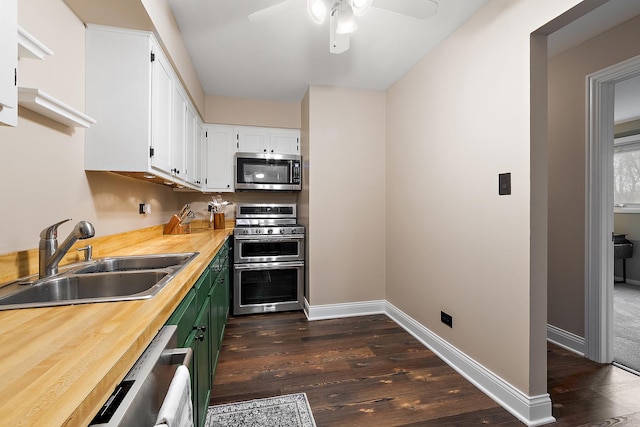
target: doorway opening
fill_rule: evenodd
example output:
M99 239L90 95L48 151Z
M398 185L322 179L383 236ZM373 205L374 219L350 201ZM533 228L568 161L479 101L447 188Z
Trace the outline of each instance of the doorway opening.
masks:
M614 118L615 84L640 76L640 56L622 62L587 76L587 97L588 101L587 130L588 147L587 163L586 268L586 296L585 355L592 360L603 363L610 363L614 361L615 332L614 327L614 247L612 243L614 230Z

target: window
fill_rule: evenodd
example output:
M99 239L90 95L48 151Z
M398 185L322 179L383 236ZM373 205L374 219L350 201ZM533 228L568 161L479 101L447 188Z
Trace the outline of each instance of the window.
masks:
M616 207L631 207L640 208L640 135L634 135L634 136L616 139L614 143L614 203Z

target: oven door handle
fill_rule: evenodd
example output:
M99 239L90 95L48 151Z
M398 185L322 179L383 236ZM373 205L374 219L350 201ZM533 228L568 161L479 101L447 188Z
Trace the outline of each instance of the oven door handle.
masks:
M304 261L294 261L292 262L280 262L266 263L262 263L234 264L234 270L262 270L266 269L287 268L291 268L304 267Z
M239 236L235 238L236 241L240 241L243 243L255 243L274 242L276 243L285 242L297 241L305 239L303 235L299 235L299 237L273 237L266 235L264 237L259 239L253 238L245 238Z

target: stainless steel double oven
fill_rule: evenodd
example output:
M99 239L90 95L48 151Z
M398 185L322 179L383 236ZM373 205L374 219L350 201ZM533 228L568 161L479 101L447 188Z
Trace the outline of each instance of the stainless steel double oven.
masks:
M236 211L236 224L234 232L234 266L233 315L256 313L297 310L303 309L304 288L305 230L303 226L297 224L297 210L295 204L238 204Z

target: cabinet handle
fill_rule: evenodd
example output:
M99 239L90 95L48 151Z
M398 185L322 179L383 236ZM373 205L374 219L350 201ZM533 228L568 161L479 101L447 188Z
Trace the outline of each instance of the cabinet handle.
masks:
M204 341L205 337L204 334L201 334L197 336L196 335L195 339L200 341Z
M193 326L193 330L196 330L204 332L206 331L206 326L204 325L200 326Z
M266 153L267 151L267 149L265 149L262 151Z

